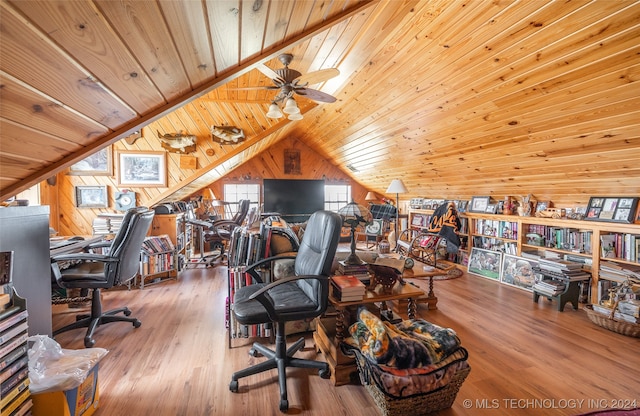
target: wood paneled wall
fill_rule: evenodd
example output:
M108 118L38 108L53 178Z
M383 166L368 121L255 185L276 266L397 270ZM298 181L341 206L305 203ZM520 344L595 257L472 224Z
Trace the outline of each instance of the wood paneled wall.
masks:
M144 137L129 146L124 140L113 145L114 161L114 176L80 176L63 173L58 174L56 184L52 186L45 182L41 184L42 203L52 206L51 215L51 226L55 228L60 235L92 235L92 221L100 212L115 212L115 192L126 188L137 193L137 205L152 205L152 201L167 188L132 187L120 186L117 180L117 150L140 150L159 151L163 150L156 138L152 136L149 129L145 129ZM249 181L254 183L265 178L287 179L319 179L326 178L327 183L344 184L348 183L352 185L352 194L355 201L365 205L364 199L368 190L322 156L295 138L285 138L223 177L209 186L218 198L223 199L223 183ZM74 190L77 185L104 185L108 186L109 209L79 208L75 207ZM169 186L179 186L181 180L191 174L194 170L180 168L180 154L167 153L168 181ZM284 152L287 148L300 150L301 175L284 174ZM199 148L195 154L198 159L198 163L202 164L203 149ZM201 192L193 196L201 194L208 199L208 192Z

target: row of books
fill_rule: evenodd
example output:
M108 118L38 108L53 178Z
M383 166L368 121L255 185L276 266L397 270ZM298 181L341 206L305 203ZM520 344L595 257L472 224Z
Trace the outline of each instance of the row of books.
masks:
M153 236L149 236L145 238L142 245L142 249L143 253L150 255L158 253L172 252L176 250L169 236L165 234L166 235Z
M234 315L230 311L233 306L233 301L236 289L253 283L251 276L245 272L246 267L242 266L228 268L228 284L229 292L226 300L227 310L225 318L230 338L236 338L259 337L267 337L271 336L271 329L269 325L259 324L261 325L244 325L237 322Z
M497 238L491 237L473 236L473 247L476 247L488 250L506 253L506 254L517 255L517 243L511 242L505 242L504 240Z
M603 234L600 236L601 244L601 257L608 258L618 258L634 262L640 262L640 235L625 233L613 233L611 234Z
M330 278L332 295L336 300L345 302L352 301L358 301L364 298L366 291L366 286L362 281L353 275L335 275Z
M517 240L518 236L517 230L518 226L517 222L482 219L478 219L475 224L475 234L508 239Z
M556 280L550 279L543 280L536 282L533 286L533 290L547 296L555 296L564 292L566 286L563 282Z
M618 263L610 261L600 261L599 277L618 282L623 282L630 278L640 279L640 265Z
M143 254L141 260L141 274L146 275L155 274L177 269L175 262L176 257L173 252L163 252L165 253L151 254Z
M615 311L601 305L592 305L594 311L611 318L612 313L613 311L613 318L635 324L640 323L640 317L639 313L640 309L640 301L636 300L626 300L618 303L618 306Z
M535 234L542 237L539 242L541 246L544 246L557 249L582 253L591 253L592 247L592 240L593 232L589 230L582 230L574 228L560 227L532 224L528 224L528 234Z

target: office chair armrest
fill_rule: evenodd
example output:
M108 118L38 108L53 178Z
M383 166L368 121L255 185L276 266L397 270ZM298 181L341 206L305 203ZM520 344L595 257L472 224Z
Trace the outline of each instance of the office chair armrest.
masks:
M112 243L111 241L103 240L104 241L100 241L93 243L89 244L86 248L87 249L101 248L110 247Z
M213 224L213 222L206 221L202 220L190 219L185 221L187 222L187 223L205 228L212 228Z
M256 269L268 263L270 263L276 260L289 259L294 259L297 257L294 255L287 255L279 256L275 256L267 257L252 264L248 266L245 270L245 272L250 274L254 279L258 283L263 283L262 278L259 273Z
M80 252L78 253L74 253L64 254L58 255L51 257L51 262L72 261L89 261L112 262L118 262L120 259L106 255L94 253L88 253Z
M264 306L271 320L276 321L278 320L278 314L275 309L273 304L267 294L271 289L277 286L299 280L328 280L328 276L318 275L301 275L297 276L291 276L279 279L270 283L254 293L247 299L252 300L257 300Z

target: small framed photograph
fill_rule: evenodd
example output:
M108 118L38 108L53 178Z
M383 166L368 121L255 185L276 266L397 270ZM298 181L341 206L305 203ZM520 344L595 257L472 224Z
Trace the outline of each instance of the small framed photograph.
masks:
M486 208L486 213L495 214L497 213L497 204L488 204Z
M68 174L71 175L100 176L109 176L113 175L112 152L112 146L107 146L71 166L70 166Z
M108 200L107 185L102 186L75 186L75 197L76 207L81 208L108 208Z
M546 210L546 209L551 207L551 205L550 201L538 201L536 205L535 212L540 212Z
M482 249L473 246L468 263L468 272L474 274L490 279L495 280L499 280L502 260L502 253L494 251Z
M587 207L585 219L593 221L605 221L625 223L632 223L635 221L636 211L638 208L639 197L591 197Z
M490 203L490 196L473 196L470 203L469 212L483 213L487 212L486 210Z
M118 154L118 185L145 187L167 187L166 152L140 151L120 151Z

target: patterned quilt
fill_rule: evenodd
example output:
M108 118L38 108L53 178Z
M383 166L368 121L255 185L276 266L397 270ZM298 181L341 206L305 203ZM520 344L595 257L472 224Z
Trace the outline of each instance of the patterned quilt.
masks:
M393 397L403 397L430 392L446 385L458 371L467 367L468 352L460 345L460 340L451 328L443 328L421 319L405 320L395 325L382 321L363 306L358 312L358 321L349 327L350 336L345 341L344 352L356 356L361 375L369 381L373 380L383 392Z

